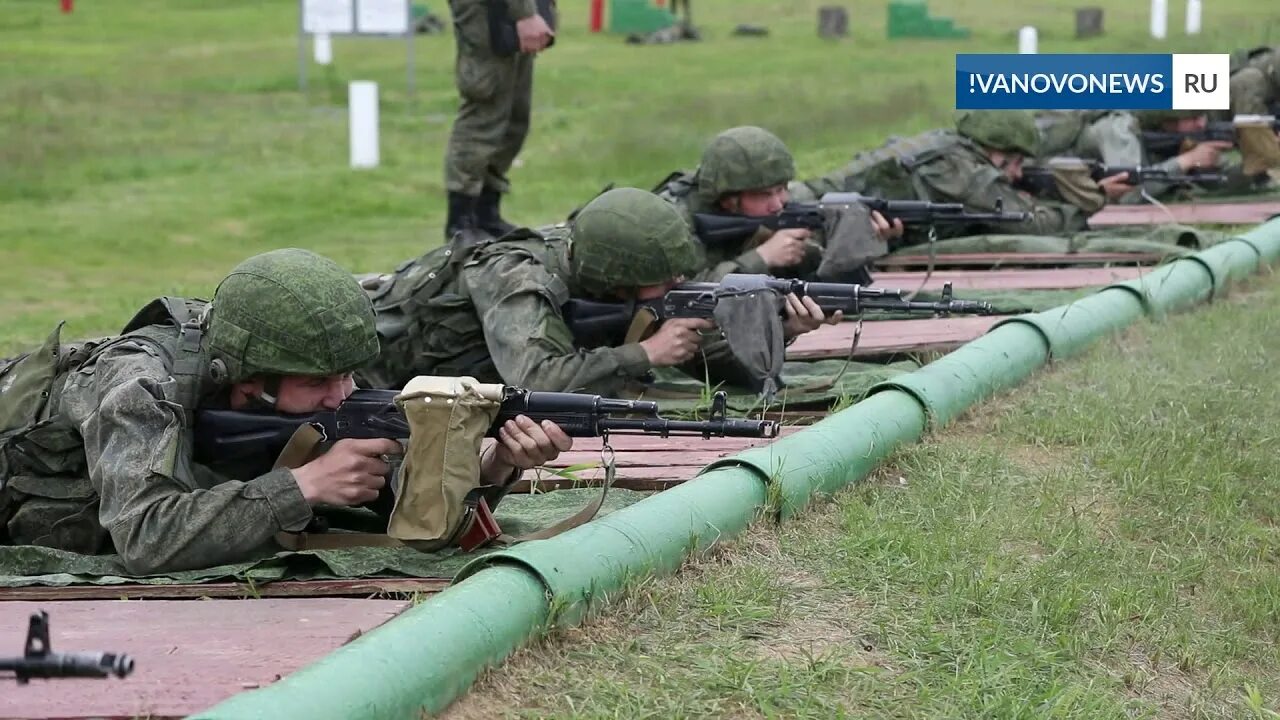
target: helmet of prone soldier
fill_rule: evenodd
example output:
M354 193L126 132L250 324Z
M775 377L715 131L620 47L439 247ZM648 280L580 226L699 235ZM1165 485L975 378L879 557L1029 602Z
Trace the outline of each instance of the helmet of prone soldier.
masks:
M1003 152L1016 153L1029 157L1037 155L1039 144L1039 133L1033 116L1030 112L1016 110L1002 111L983 110L979 111L962 111L956 115L956 129L959 134L985 147Z
M727 194L768 188L788 183L795 178L794 159L785 144L773 133L755 126L740 126L725 131L716 136L704 150L697 172L697 193L710 203Z
M207 332L208 347L215 360L224 364L227 382L239 382L256 375L279 376L283 375L328 376L351 372L375 359L380 349L372 303L353 275L331 260L307 250L291 248L256 255L239 264L218 284L211 306Z
M674 205L650 192L635 188L616 188L603 193L584 206L573 220L571 235L571 269L577 281L592 292L603 293L613 289L659 285L699 270L702 256L685 219Z
M1147 110L1134 112L1141 128L1147 130L1161 130L1167 123L1185 119L1190 119L1205 115L1207 111L1199 110L1183 110L1162 109L1158 110Z

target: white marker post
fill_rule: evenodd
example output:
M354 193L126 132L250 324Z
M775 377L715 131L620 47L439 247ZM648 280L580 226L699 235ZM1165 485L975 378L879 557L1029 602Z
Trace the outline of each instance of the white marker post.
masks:
M1020 29L1018 38L1019 54L1037 54L1038 33L1036 28L1032 26L1025 26Z
M332 51L331 36L327 33L318 33L314 35L314 58L316 63L323 66L328 66L332 61Z
M378 111L378 88L376 82L366 81L354 81L349 84L350 165L354 168L372 168L379 166Z
M1191 35L1199 34L1201 30L1201 24L1202 4L1201 0L1187 0L1186 15L1186 34Z
M1151 8L1150 31L1153 38L1158 39L1164 39L1167 34L1167 29L1168 11L1167 0L1151 0Z

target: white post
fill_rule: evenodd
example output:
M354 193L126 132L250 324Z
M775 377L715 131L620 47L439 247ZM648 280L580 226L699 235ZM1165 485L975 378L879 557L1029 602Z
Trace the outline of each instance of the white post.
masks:
M1158 39L1165 39L1167 32L1167 27L1168 13L1167 0L1151 0L1151 8L1150 31L1153 38Z
M1038 33L1036 28L1032 26L1025 26L1020 29L1018 38L1019 50L1019 54L1037 54Z
M318 33L313 36L314 40L314 58L316 63L323 66L329 65L332 61L332 49L331 38L328 33Z
M1201 29L1201 24L1202 4L1201 0L1187 0L1186 15L1186 33L1189 35L1195 35L1200 33Z
M350 163L352 168L371 168L379 165L378 115L378 88L376 82L364 81L354 81L349 84Z

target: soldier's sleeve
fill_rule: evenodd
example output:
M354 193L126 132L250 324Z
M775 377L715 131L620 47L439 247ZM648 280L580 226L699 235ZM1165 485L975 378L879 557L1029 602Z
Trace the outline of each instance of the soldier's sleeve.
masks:
M535 0L506 0L508 14L511 19L516 21L530 17L536 13L536 7Z
M998 200L1002 200L1004 212L1030 212L1029 220L1019 223L976 224L970 229L970 233L1015 234L1050 234L1081 231L1087 228L1087 217L1081 209L1068 203L1034 199L1028 194L1018 191L997 168L989 164L980 164L953 154L942 156L917 168L916 174L929 190L930 199L936 202L962 202L970 212L994 212Z
M464 281L470 297L483 326L487 348L498 372L507 384L543 391L576 392L615 394L627 381L644 375L651 367L647 354L638 343L588 349L577 348L560 309L570 297L566 285L542 265L510 252L463 269Z
M242 560L265 545L279 530L300 530L313 515L289 469L270 472L247 482L225 479L190 462L190 431L185 428L183 407L177 402L177 385L160 358L143 345L125 343L104 353L89 371L72 374L62 402L83 436L90 478L100 496L99 522L110 535L127 569L139 575L213 566Z

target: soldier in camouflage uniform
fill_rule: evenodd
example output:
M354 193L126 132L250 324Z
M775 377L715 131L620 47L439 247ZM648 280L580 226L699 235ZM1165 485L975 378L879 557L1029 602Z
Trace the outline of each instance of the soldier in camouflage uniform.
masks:
M463 234L454 243L402 264L395 273L366 281L375 307L382 352L357 374L360 381L374 387L400 388L409 377L421 374L463 375L545 391L576 391L616 395L658 367L680 367L701 380L704 368L715 382L745 384L735 360L722 341L706 333L713 328L709 320L668 319L646 340L584 346L572 335L562 310L571 297L613 302L656 299L699 268L700 255L683 218L671 205L640 189L618 187L595 198L577 213L571 222L537 230L521 229L501 238L482 238L467 245ZM830 319L807 297L803 303L790 296L786 334L790 337L840 319L838 313Z
M0 366L0 510L0 541L92 554L115 550L131 573L149 574L220 565L274 550L275 532L303 530L317 505L353 506L373 501L385 483L386 456L401 454L401 444L391 439L343 439L318 458L295 469L271 469L274 457L205 466L192 461L193 419L198 408L273 409L286 414L336 408L353 390L352 370L372 360L379 350L370 301L353 278L332 261L304 250L286 249L255 256L237 266L218 286L212 303L170 297L151 302L117 337L63 345L56 330L43 347ZM509 480L515 467L534 467L567 447L568 438L555 426L543 430L524 417L513 443L500 442L481 466L489 483ZM520 440L533 440L534 452L525 452Z
M1015 111L965 111L957 114L955 130L937 129L909 138L893 138L880 149L858 154L850 164L823 177L792 185L792 197L819 197L826 192L856 192L893 199L963 203L969 212L994 212L999 199L1005 212L1030 212L1030 219L1022 223L975 224L970 226L948 226L945 237L979 234L1052 234L1085 230L1088 215L1102 208L1107 200L1104 188L1088 180L1086 187L1079 188L1074 203L1034 198L1014 188L1012 183L1020 178L1023 159L1037 155L1039 142L1038 131L1031 113ZM904 245L918 244L927 238L912 228Z
M732 214L753 217L766 217L778 214L789 200L788 185L796 176L793 156L783 142L771 132L755 126L740 126L721 132L708 144L696 170L673 173L655 189L659 196L674 203L692 225L694 214ZM840 282L868 282L865 270L852 273L852 277L817 277L829 241L826 233L813 233L804 227L775 230L762 229L756 236L741 244L704 247L705 259L695 278L702 280L718 280L728 273L765 273L777 276ZM901 221L889 224L878 212L869 212L864 208L854 207L843 211L839 222L856 235L854 243L868 247L883 246L885 240L902 235Z
M1220 164L1220 152L1231 148L1231 143L1202 143L1178 155L1154 161L1144 149L1141 138L1142 125L1139 117L1131 113L1116 111L1045 111L1036 113L1036 124L1040 134L1039 159L1044 160L1059 156L1077 157L1100 162L1113 167L1148 167L1167 172L1174 176L1183 175L1193 169L1217 169ZM1145 203L1142 191L1123 182L1107 184L1106 189L1109 201L1127 204ZM1148 195L1158 197L1175 188L1175 184L1148 181L1144 188Z
M1228 119L1232 116L1246 115L1273 116L1280 115L1280 47L1259 47L1232 53L1230 87L1231 106L1230 115L1215 113L1220 119ZM1255 175L1269 171L1275 176L1280 168L1280 133L1274 133L1263 127L1245 128L1237 127L1239 145L1244 159L1243 172L1247 175Z
M448 201L445 240L464 229L478 228L497 236L515 229L500 216L500 196L510 190L506 175L522 147L530 126L534 57L553 41L553 30L538 12L535 0L476 0L450 0L456 46L455 75L461 103L448 142L445 164L445 178ZM491 31L495 23L514 21L520 50L507 56L493 46ZM491 17L492 8L505 9L505 17Z

